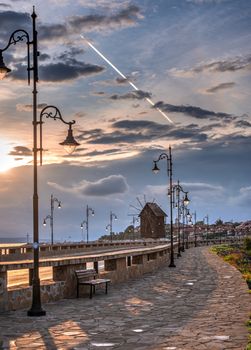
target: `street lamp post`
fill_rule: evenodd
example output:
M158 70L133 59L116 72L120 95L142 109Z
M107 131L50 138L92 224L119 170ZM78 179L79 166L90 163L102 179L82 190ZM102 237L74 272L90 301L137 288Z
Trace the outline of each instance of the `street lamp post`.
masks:
M36 130L34 134L34 146L33 150L34 160L34 183L33 206L33 221L34 225L33 238L33 250L34 254L33 261L33 276L32 285L33 289L32 298L32 304L31 309L27 311L28 316L41 316L47 314L41 307L40 285L39 272L39 242L38 219L39 215L38 204L38 187L37 164L37 154L40 150L40 163L42 166L42 133L43 117L50 118L54 120L58 119L69 126L67 138L59 144L67 147L69 153L73 152L79 144L74 138L72 132L72 125L76 121L67 122L63 119L61 114L58 108L50 105L43 108L40 114L39 121L34 121L33 119L33 124L36 123ZM40 127L40 140L39 149L37 146L37 128L38 124Z
M173 197L173 205L176 204L175 207L177 207L177 219L178 239L178 252L177 257L181 257L181 251L184 251L184 238L183 241L183 245L181 245L180 226L181 207L183 206L187 206L189 203L190 202L187 195L188 193L188 191L184 191L182 186L180 184L179 179L177 183L178 184L173 185L172 193ZM184 193L185 195L182 201L182 203L181 205L180 192ZM184 237L184 232L183 234L183 239Z
M27 313L28 316L42 316L46 314L45 310L42 309L41 302L40 288L39 269L39 232L38 225L39 227L38 212L38 189L37 166L37 154L39 150L42 154L42 146L40 143L40 148L37 147L38 141L37 132L37 128L40 123L40 131L42 127L42 113L47 107L44 108L40 116L40 121L37 121L37 101L38 63L38 59L39 53L37 49L36 13L33 6L33 13L31 14L32 20L32 33L33 37L31 42L28 34L24 29L19 29L13 32L10 37L7 46L0 50L0 79L2 79L11 71L4 63L2 53L8 49L11 45L15 45L16 43L26 41L27 47L27 61L28 83L30 85L30 71L33 71L33 88L32 92L33 96L33 122L32 120L33 128L33 268L32 291L32 304L30 309ZM61 144L66 145L70 145L71 142L75 141L75 148L78 144L72 136L72 139L66 140ZM32 47L33 65L31 68L30 59L30 47ZM70 129L73 122L69 123ZM41 142L42 133L40 133L40 140ZM50 115L46 116L50 118ZM57 119L56 115L54 119ZM59 114L61 116L60 111ZM68 135L69 137L69 130Z
M89 242L89 213L90 215L90 212L93 217L95 213L93 209L87 205L86 210L86 220L82 221L81 226L82 231L84 227L85 224L86 228L86 234L87 232L86 240L88 244Z
M183 202L182 200L181 206L181 210L180 214L182 215L182 249L181 247L183 253L185 250L185 229L184 231L185 225L185 207Z
M203 219L203 223L206 218L206 243L208 246L208 235L209 221L209 215L207 214Z
M135 240L135 223L139 221L138 214L128 214L128 215L133 217L132 223L133 227L133 240Z
M154 160L154 165L152 170L154 173L158 173L160 169L158 168L157 164L160 160L165 159L167 160L167 175L169 178L169 187L168 191L170 194L170 233L171 243L170 258L170 262L169 267L176 267L174 261L174 253L173 234L173 205L172 186L172 159L171 148L169 145L169 154L165 153L160 154L159 158L155 161Z
M191 220L192 218L193 216L194 218L194 247L197 247L197 220L196 211L193 213L191 213ZM192 223L192 220L191 221Z
M188 223L189 223L191 219L191 215L189 209L185 207L184 209L185 209L186 226L188 229ZM189 247L189 233L187 229L186 240L186 249L190 248Z
M110 212L110 223L106 226L106 230L108 230L109 227L110 229L110 239L111 243L113 239L112 235L113 235L112 227L113 221L113 217L115 221L116 219L117 221L117 217L116 214L111 211Z
M188 192L185 191L185 196L183 196L181 208L182 208L182 221L183 225L182 238L182 247L184 252L185 248L185 232L184 228L185 224L185 217L187 214L187 210L188 212L187 206L189 203L190 202L187 196Z
M139 219L135 217L138 215L133 215L133 222L132 220L133 226L133 240L135 240L135 223L139 221Z
M52 193L51 195L50 203L50 207L51 211L49 216L48 214L43 220L43 225L46 226L46 223L47 219L50 219L51 238L51 245L55 244L54 243L54 204L55 202L58 203L58 209L61 209L61 201L59 201L55 196L54 198Z

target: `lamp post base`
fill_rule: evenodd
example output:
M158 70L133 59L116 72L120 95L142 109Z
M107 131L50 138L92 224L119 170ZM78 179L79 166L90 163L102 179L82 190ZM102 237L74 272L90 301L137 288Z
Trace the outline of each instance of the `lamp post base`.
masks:
M169 267L175 267L177 266L173 263L175 262L171 262L169 265Z
M46 315L46 311L42 309L31 309L27 311L27 316L35 317L44 316Z
M180 249L177 254L177 258L181 257L181 249Z

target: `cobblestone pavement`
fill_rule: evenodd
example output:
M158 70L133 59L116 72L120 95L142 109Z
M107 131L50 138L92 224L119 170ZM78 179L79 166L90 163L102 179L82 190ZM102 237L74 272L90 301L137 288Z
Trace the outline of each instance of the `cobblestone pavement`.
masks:
M47 312L46 316L38 318L26 317L26 310L10 312L0 315L0 335L3 342L0 349L42 349L75 350L102 349L139 350L143 349L152 350L230 350L235 349L244 350L247 343L248 331L245 325L250 313L250 296L245 282L238 271L204 248L192 248L183 253L183 257L176 260L176 268L164 267L157 272L145 275L140 279L127 282L122 284L111 286L107 296L99 290L93 299L84 298L63 300L59 302L43 305Z

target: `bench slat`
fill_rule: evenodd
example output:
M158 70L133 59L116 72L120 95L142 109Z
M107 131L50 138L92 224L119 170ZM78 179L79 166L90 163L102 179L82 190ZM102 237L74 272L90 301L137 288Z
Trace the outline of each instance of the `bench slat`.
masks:
M90 287L90 298L92 298L93 290L95 294L95 287L96 285L105 284L105 291L107 295L107 291L108 283L111 281L108 279L95 278L99 275L98 274L95 269L89 269L87 270L75 270L75 274L77 279L77 297L79 297L79 285L89 285ZM88 279L88 278L92 278L93 279Z

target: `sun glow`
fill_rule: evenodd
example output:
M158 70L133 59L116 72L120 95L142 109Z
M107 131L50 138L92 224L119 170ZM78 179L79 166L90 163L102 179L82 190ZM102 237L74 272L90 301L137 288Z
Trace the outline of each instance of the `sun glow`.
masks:
M10 155L11 150L12 152L13 146L9 145L9 142L1 140L0 141L0 172L5 172L15 167L27 164L30 159L27 157L21 158L20 156L19 158L12 155Z

